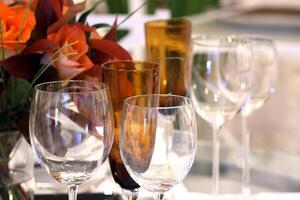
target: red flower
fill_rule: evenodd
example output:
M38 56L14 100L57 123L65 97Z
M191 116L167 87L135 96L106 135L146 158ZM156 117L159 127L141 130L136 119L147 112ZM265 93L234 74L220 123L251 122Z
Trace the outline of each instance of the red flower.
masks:
M58 44L63 49L55 56L50 59L54 62L54 66L57 70L60 77L60 79L71 79L75 77L81 73L91 68L92 68L93 64L89 58L86 54L88 51L88 46L86 41L86 37L84 31L77 25L65 25L59 29L57 33L53 33L48 35L47 39L52 41ZM55 59L59 59L56 62ZM75 44L70 45L74 42Z

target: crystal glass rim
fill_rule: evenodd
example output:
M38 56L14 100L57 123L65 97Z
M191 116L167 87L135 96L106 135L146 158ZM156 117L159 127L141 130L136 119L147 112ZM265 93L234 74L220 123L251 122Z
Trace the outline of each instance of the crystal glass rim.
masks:
M222 47L220 46L228 47L232 47L237 46L238 42L246 44L247 43L246 40L242 40L242 38L238 37L235 35L196 35L191 38L191 42L195 45L206 47ZM222 41L226 42L227 43L216 44L212 42L215 42L219 42ZM211 42L209 42L210 40Z
M168 109L181 108L189 105L192 106L193 106L193 104L191 98L183 96L170 94L149 94L147 95L138 95L129 97L124 100L124 107L126 104L126 106L142 108L161 109L159 110ZM173 97L184 100L185 104L184 105L166 106L144 106L136 105L129 102L134 99L139 99L153 97L157 97L155 96L162 97L170 97L175 98Z
M270 37L262 35L246 35L241 34L237 35L196 35L191 38L191 42L194 44L201 46L210 47L219 47L220 45L211 45L206 42L199 42L202 41L206 41L204 40L211 41L224 41L228 40L227 43L224 44L224 43L221 45L227 46L234 46L230 44L235 44L239 42L243 44L249 44L254 41L259 41L268 43L273 44L274 42L274 40ZM231 43L234 42L236 43Z
M274 42L273 38L269 36L261 35L255 35L257 34L253 35L249 34L250 35L246 34L240 34L236 35L233 35L233 37L240 38L238 39L249 41L260 41L272 43Z
M158 57L154 57L150 60L158 60L162 59L163 60L176 60L176 59L184 61L185 58L182 56L166 56L162 57L156 56Z
M136 60L120 60L116 61L112 61L106 62L101 65L101 68L106 70L109 71L127 72L137 72L148 71L159 70L160 68L160 67L159 63L150 61ZM133 63L134 65L137 64L149 64L149 67L141 69L131 69L117 68L113 68L107 67L110 65L115 63Z
M87 84L87 86L91 86L91 87L84 87L87 88L92 88L93 85L94 86L99 86L99 89L94 88L92 91L88 91L91 93L99 93L100 91L107 90L108 88L107 84L100 82L93 81L77 80L65 80L63 81L51 81L38 84L34 87L34 89L36 92L45 93L60 93L75 94L79 94L88 93L85 91L74 92L58 91L48 91L40 87L42 87L48 85L49 85L55 84L60 85L61 83L62 87L65 82L66 86L67 86L68 83L76 83Z
M145 27L152 27L163 28L167 27L170 28L176 28L181 27L190 26L191 22L187 19L183 18L174 18L172 19L161 19L151 20L144 23ZM171 24L167 23L170 22L181 22L183 23ZM164 24L165 22L167 25L166 27Z

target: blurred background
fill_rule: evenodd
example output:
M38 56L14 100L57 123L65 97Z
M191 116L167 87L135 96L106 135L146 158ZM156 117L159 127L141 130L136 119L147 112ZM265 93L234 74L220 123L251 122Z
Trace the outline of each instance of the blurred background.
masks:
M192 34L220 34L255 35L271 37L275 42L278 58L278 77L276 91L269 99L262 108L254 112L249 119L249 127L251 134L251 164L252 168L251 175L251 185L253 192L300 192L300 99L300 0L295 0L174 0L149 0L147 4L119 27L119 37L121 45L130 51L134 59L145 59L145 47L144 22L155 19L164 19L174 17L186 17L192 22ZM241 142L240 119L239 115L228 123L222 133L221 170L221 190L225 193L239 193L241 176ZM199 137L199 147L196 161L190 174L185 183L188 190L193 191L210 192L211 146L211 127L199 117L198 133ZM141 0L107 0L100 4L88 20L92 24L102 22L112 24L118 12L118 19L120 23L129 14L145 2ZM97 1L89 0L87 4L91 7Z

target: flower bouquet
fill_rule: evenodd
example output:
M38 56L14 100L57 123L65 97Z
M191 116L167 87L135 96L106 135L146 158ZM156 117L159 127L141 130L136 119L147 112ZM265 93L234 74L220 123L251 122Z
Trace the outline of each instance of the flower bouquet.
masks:
M5 132L19 130L28 140L28 126L29 106L33 88L36 84L48 81L77 79L92 80L98 81L100 78L100 65L109 60L131 60L130 55L116 41L117 25L117 20L107 29L107 24L99 24L89 25L86 20L88 16L96 7L101 1L96 2L94 6L88 10L85 10L85 2L75 3L71 0L6 0L0 2L0 135ZM6 139L0 142L0 190L0 199L12 199L7 197L10 196L14 199L23 200L30 199L21 186L22 185L16 185L8 190L8 184L13 180L10 180L8 163L14 146L17 142L6 143ZM97 30L104 27L108 30L105 35L99 34Z

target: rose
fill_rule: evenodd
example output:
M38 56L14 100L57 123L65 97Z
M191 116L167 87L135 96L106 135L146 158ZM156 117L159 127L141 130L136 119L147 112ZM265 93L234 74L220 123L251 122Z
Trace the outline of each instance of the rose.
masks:
M10 5L11 4L16 3L16 0L3 0L2 2L6 4L6 5Z
M10 5L18 3L21 4L21 3L25 5L27 5L28 1L30 5L31 10L32 8L34 11L39 0L3 0L1 1L7 5Z
M58 54L54 56L50 56L50 60L52 60L54 66L58 72L60 79L66 80L67 79L71 79L75 77L85 71L91 68L94 65L86 54L88 51L88 46L86 40L86 36L83 30L79 26L75 24L76 25L65 25L60 28L57 33L53 33L48 35L47 39L52 41L59 45L61 49Z
M26 6L22 5L17 5L9 7L2 2L0 2L0 14L1 28L0 47L6 50L11 51L25 48L25 43L29 40L32 31L36 23L34 13L30 9L26 9Z

